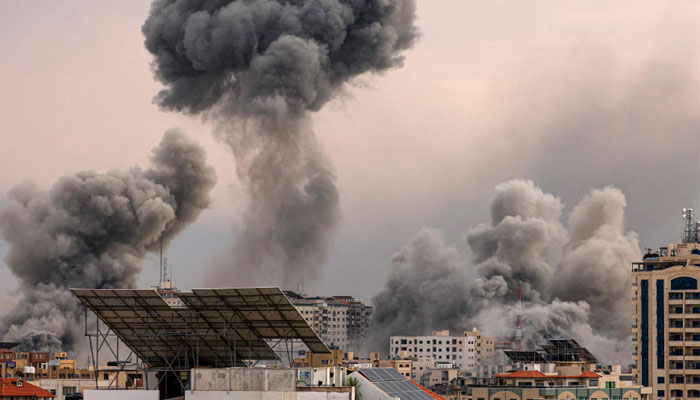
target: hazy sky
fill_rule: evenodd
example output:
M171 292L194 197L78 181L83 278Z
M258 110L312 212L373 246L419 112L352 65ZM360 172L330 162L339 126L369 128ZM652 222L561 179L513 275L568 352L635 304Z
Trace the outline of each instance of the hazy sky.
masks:
M487 221L494 185L511 178L529 178L568 204L567 213L591 187L615 185L628 196L627 226L638 233L644 246L654 247L678 240L681 230L680 207L700 207L700 4L696 1L651 1L607 2L418 0L418 12L422 38L406 56L405 67L380 76L365 76L347 89L347 95L315 114L315 130L336 170L341 196L342 218L323 277L317 282L306 282L307 291L322 294L351 294L369 299L383 284L393 255L423 226L443 229L457 241L469 226ZM245 193L237 183L232 154L212 137L210 125L190 117L161 111L150 101L161 86L153 80L140 28L148 12L149 1L0 1L0 133L0 193L29 178L46 187L63 174L85 169L106 170L147 164L149 154L167 128L182 127L206 148L219 176L212 208L174 242L169 252L176 285L186 288L199 286L204 268L229 246L244 209ZM154 256L146 261L140 283L144 288L157 282L157 262ZM4 264L0 268L0 289L16 286Z

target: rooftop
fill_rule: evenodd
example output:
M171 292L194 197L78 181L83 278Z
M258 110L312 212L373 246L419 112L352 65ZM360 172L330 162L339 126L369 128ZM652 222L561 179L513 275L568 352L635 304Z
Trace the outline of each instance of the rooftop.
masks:
M45 398L52 398L55 396L43 389L29 383L21 381L15 378L0 378L0 397L21 398L30 398L35 397L40 399Z
M592 371L586 371L579 375L546 375L539 371L533 370L523 370L519 371L494 375L495 378L533 378L560 379L595 378L600 378L600 375Z

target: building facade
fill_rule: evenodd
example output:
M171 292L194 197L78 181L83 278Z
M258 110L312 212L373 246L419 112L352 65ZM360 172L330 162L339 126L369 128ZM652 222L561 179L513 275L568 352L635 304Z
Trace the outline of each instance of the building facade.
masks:
M656 253L648 252L641 262L633 263L632 274L635 305L633 327L633 339L635 346L635 366L634 373L638 383L652 388L652 399L677 399L700 398L700 289L697 284L700 279L700 246L697 229L693 219L692 210L683 210L687 221L682 243L663 247Z
M434 332L428 336L391 336L390 341L390 351L391 357L395 357L417 359L421 357L432 357L436 363L448 362L461 370L473 371L479 366L492 360L494 353L494 337L484 335L478 330L474 329L459 336L451 336L448 330Z
M651 393L651 389L633 384L632 376L623 373L620 365L601 367L595 357L573 339L548 339L549 343L544 345L537 351L508 351L507 356L511 358L513 364L518 366L515 371L496 374L489 378L470 378L466 385L460 382L457 388L467 400L529 400L536 399L569 400L647 400Z
M348 296L322 297L310 297L290 291L284 292L309 324L324 342L329 347L347 351L359 349L366 336L372 316L373 308L364 304L360 301Z
M368 332L373 312L373 307L365 304L361 301L349 296L334 296L333 299L348 305L346 314L347 336L348 348L354 350L359 350Z
M306 352L304 358L293 358L293 368L325 368L337 366L343 366L344 355L342 350L333 349L330 354Z

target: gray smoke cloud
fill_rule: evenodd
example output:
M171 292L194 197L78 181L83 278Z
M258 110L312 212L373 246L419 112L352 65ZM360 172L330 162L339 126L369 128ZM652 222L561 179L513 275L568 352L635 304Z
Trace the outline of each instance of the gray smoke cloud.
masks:
M630 333L630 322L628 318L620 318L632 315L633 305L631 296L626 296L632 286L630 262L641 259L637 234L633 232L624 232L624 210L626 206L625 195L618 189L608 187L601 190L593 190L574 208L569 218L569 241L565 247L553 288L553 294L559 298L577 301L585 301L591 307L590 322L595 331L611 337L622 338Z
M85 171L62 177L47 192L30 183L20 184L9 192L9 202L0 212L0 233L10 247L4 259L10 270L19 280L21 297L16 306L3 317L0 334L4 340L19 341L29 350L53 351L57 350L72 351L82 334L81 317L77 301L68 288L125 288L134 287L142 267L141 261L147 252L160 250L161 237L164 247L210 204L209 193L216 183L215 171L207 165L205 150L180 131L171 130L166 132L158 146L153 149L150 168L144 171L136 167L129 170L104 173Z
M289 284L303 277L314 278L326 258L327 243L338 219L339 202L334 173L311 129L309 113L316 111L341 92L347 82L366 72L380 73L403 64L402 52L412 46L417 37L414 0L247 0L207 1L162 0L153 2L149 16L142 28L146 47L154 56L153 68L156 78L166 86L154 99L163 108L215 119L217 136L233 149L239 177L248 190L250 205L244 219L244 228L230 253L222 257L221 267L210 275L212 284L273 282Z
M548 338L576 338L604 361L623 363L630 361L631 343L628 336L631 322L631 262L641 258L636 233L624 231L625 196L616 188L593 189L572 211L566 227L560 222L563 204L559 198L544 192L531 181L513 180L497 186L491 206L491 225L481 224L468 231L465 238L471 252L471 259L460 254L458 249L445 241L440 231L424 229L393 258L393 268L383 290L372 299L376 309L368 345L386 349L386 337L398 334L422 334L441 329L461 331L477 326L503 340L513 340L516 315L517 287L521 284L523 303L523 347L534 349Z

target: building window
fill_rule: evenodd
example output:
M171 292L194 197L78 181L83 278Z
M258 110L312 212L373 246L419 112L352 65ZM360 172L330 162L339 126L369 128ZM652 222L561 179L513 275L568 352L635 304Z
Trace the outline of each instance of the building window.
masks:
M671 283L671 290L697 290L697 280L693 278L687 277L680 277L672 280Z
M664 301L664 280L657 280L656 284L657 296L657 348L657 368L662 369L665 367L665 356L664 352L665 346L664 339L664 308L665 310Z
M641 294L640 298L641 304L641 314L642 319L641 324L641 352L642 366L641 364L642 382L642 386L649 386L649 343L648 308L648 280L641 280Z

